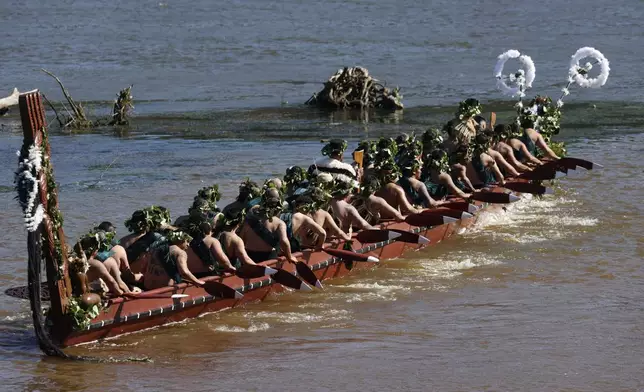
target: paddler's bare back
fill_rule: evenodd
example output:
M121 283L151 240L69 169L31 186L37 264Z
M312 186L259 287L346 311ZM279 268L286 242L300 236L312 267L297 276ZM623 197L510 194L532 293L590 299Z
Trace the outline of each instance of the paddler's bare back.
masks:
M150 290L170 285L172 280L167 274L161 260L155 255L152 255L146 264L144 274L144 285L146 290Z
M399 207L399 203L396 191L396 185L392 183L387 183L383 188L375 193L376 196L381 198L385 200L389 205L396 209L400 208Z
M248 223L245 223L242 227L240 235L241 238L244 242L246 248L257 251L270 251L273 249L271 245L267 244L264 240L255 233ZM275 217L270 220L266 219L260 222L269 232L273 233L277 236L279 226L282 221Z
M186 251L187 257L187 261L188 269L194 274L200 275L207 274L212 272L206 265L202 260L194 251L191 246ZM210 252L210 247L208 243L204 241L209 250Z

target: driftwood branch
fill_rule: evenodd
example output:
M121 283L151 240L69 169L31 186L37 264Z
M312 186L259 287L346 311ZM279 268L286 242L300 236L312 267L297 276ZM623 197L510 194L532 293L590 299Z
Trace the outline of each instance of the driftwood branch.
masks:
M60 87L73 112L73 122L74 126L81 128L85 128L90 127L93 125L91 121L87 119L87 118L81 104L76 103L72 98L70 94L58 77L52 73L44 69L40 69L42 71L56 80Z
M54 112L54 113L59 124L62 129L63 127L64 129L65 125L61 119L56 109L51 102L47 99L45 95L41 93L41 95L44 100Z
M12 94L4 98L0 98L0 116L3 115L8 112L9 108L18 104L18 98L20 93L19 92L17 88L14 88Z

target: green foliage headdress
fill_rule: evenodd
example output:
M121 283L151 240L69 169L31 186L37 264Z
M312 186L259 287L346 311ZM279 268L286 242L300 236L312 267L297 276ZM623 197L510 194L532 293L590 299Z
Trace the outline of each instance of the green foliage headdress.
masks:
M208 205L208 211L214 211L212 212L218 211L217 203L221 198L221 194L219 190L219 186L216 184L211 186L202 188L198 192L194 200L201 199L207 201Z
M473 98L469 98L459 103L459 107L456 113L456 118L460 120L464 120L473 117L482 113L482 107L479 101Z
M262 190L256 182L252 181L248 177L239 185L239 194L236 200L243 203L256 198L260 196L262 192Z
M363 181L361 189L361 196L366 197L370 196L381 189L382 185L378 177L371 175L373 176L367 176Z
M339 139L331 139L321 150L323 156L330 156L344 153L348 146L348 144L345 140Z
M283 178L284 184L287 189L294 189L300 186L308 180L308 174L306 170L299 166L292 166L287 169L285 175Z
M446 151L439 149L433 149L425 158L424 163L424 167L426 171L435 171L439 173L450 173L450 166L449 157Z
M434 149L440 147L444 141L443 134L439 129L435 128L431 128L423 133L422 138L423 151L426 154L430 152Z
M110 231L105 231L94 228L79 239L79 242L86 256L86 257L90 257L95 251L101 252L110 250L114 245L114 238L117 233Z
M165 235L169 242L172 243L186 241L191 241L192 237L188 234L182 231L178 230L174 231L170 231Z
M153 231L158 230L163 226L167 225L171 220L169 211L167 208L160 206L151 206L140 210L138 210L133 213L131 218L125 221L125 225L130 232Z
M538 95L532 99L528 105L520 110L519 117L519 122L523 128L534 128L538 130L547 142L555 135L559 134L560 128L560 122L562 114L560 108L555 105L550 97Z
M280 214L283 209L284 201L281 192L272 181L268 180L264 185L261 196L261 200L257 211L257 215L267 218L271 218Z

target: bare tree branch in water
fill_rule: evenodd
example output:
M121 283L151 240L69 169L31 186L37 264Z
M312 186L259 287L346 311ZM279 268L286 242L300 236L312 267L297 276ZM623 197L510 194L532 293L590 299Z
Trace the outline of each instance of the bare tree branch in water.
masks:
M93 122L87 119L87 117L81 104L76 103L71 96L58 77L52 73L44 69L40 69L45 73L55 79L61 88L62 92L70 106L73 112L73 114L70 120L65 122L66 127L83 128L89 128L93 126Z
M61 128L86 129L99 126L110 125L129 125L129 113L134 107L131 93L132 85L120 91L114 104L111 116L107 118L92 120L88 118L82 105L74 101L69 92L58 77L45 69L40 69L45 73L55 79L60 87L65 98L71 110L66 106L64 102L60 102L61 107L67 114L62 116L52 103L45 98L45 100L54 112L57 120Z

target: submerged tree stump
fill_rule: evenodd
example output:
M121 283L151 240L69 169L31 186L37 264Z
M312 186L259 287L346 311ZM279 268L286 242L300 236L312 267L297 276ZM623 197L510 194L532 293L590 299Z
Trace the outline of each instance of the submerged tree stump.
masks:
M305 104L322 107L337 108L380 108L392 110L396 110L403 109L402 98L398 88L392 89L387 88L376 79L372 78L366 68L360 67L346 67L339 70L324 83L324 89L318 93L314 94Z

